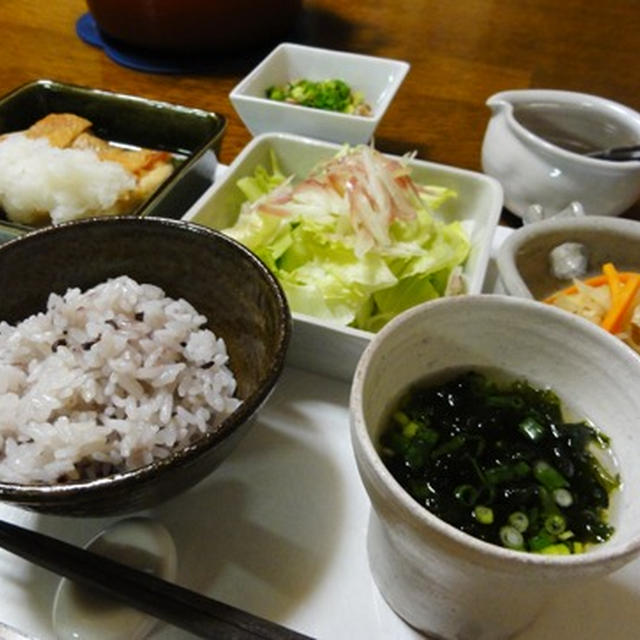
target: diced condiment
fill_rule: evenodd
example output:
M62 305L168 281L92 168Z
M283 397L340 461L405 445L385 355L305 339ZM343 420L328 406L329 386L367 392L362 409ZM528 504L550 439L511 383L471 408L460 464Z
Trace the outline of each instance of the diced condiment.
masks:
M301 79L281 86L272 86L267 89L266 96L270 99L313 108L363 116L371 116L372 112L371 107L365 102L364 95L358 91L353 91L347 83L339 79L332 79L315 82L305 79Z

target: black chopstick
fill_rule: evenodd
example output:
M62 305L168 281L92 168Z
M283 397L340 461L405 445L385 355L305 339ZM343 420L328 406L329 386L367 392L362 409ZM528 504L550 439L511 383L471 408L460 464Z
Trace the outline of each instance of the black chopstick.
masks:
M29 530L7 522L0 521L0 547L5 549L51 571L96 590L112 598L203 638L222 640L311 640L309 637L221 602L212 599L110 559L43 534Z

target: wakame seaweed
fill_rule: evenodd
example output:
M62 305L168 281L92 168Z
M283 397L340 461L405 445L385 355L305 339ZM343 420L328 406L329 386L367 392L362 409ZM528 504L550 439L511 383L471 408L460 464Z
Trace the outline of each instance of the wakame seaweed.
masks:
M583 552L586 545L603 542L611 536L613 529L607 522L610 493L621 485L619 477L610 474L591 451L593 445L606 450L609 444L608 438L585 421L565 422L560 401L554 391L535 388L522 379L501 386L477 371L461 373L443 384L415 388L401 401L381 439L381 457L393 475L412 497L434 514L463 531L485 541L518 550L562 554Z

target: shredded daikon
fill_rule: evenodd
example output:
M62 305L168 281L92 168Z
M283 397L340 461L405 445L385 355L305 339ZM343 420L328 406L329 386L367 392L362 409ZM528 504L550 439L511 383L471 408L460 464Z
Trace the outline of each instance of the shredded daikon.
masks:
M375 332L398 313L416 304L437 297L461 292L465 286L459 269L467 258L469 247L468 232L459 221L446 224L433 215L433 210L457 194L446 187L419 184L411 178L410 155L391 159L367 145L344 147L333 157L318 164L304 179L285 177L279 170L276 159L272 157L273 169L271 173L260 166L253 175L239 180L238 185L247 197L236 224L224 231L256 252L279 278L294 311Z

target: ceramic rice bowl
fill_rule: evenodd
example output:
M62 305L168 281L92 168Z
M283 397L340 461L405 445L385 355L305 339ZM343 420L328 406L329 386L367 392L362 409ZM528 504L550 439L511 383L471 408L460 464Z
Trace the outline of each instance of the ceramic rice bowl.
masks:
M249 251L225 236L197 225L157 218L95 218L66 224L27 234L0 247L0 287L3 297L0 319L14 324L45 308L50 292L62 293L71 287L86 289L115 276L126 275L140 283L150 283L161 287L170 298L183 298L208 319L208 328L224 339L242 404L223 420L217 429L206 433L190 444L142 467L91 480L80 480L54 484L21 484L0 481L0 500L31 509L60 515L93 516L138 511L173 497L200 481L222 462L249 428L256 412L267 398L283 367L291 329L289 311L281 289L266 267Z

